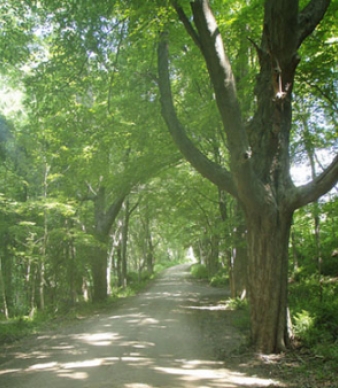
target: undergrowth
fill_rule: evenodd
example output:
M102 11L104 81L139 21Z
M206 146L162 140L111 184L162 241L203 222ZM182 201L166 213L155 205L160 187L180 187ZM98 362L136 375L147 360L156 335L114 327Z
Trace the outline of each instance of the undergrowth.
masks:
M225 287L229 285L229 277L228 270L225 268L221 268L221 269L217 271L217 273L212 276L210 276L210 275L206 266L206 265L198 263L194 263L191 267L190 271L193 278L198 279L203 279L208 280L211 286L216 287Z
M191 266L190 272L193 278L198 279L208 279L208 271L205 265L204 264L196 263Z
M87 302L81 302L73 304L65 303L56 309L47 309L43 311L36 310L32 316L23 316L13 317L7 320L0 321L0 344L9 343L19 340L29 335L34 334L46 329L56 329L61 326L70 324L76 321L90 316L101 311L104 311L113 306L119 299L135 295L148 285L155 275L143 274L139 280L137 275L128 274L129 285L125 287L117 287L113 288L112 293L105 301L97 303Z
M311 352L317 357L321 358L326 362L338 363L338 282L333 282L328 278L319 280L317 276L313 276L290 285L289 302L293 320L294 332L298 346Z

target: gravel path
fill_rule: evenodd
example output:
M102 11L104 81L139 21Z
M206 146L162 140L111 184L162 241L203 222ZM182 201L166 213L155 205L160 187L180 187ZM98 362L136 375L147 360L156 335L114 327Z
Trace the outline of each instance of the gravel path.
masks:
M23 341L12 349L7 361L0 366L0 388L38 388L42 387L55 388L158 388L162 387L171 388L220 388L257 387L273 386L271 380L249 376L228 367L221 359L239 346L242 340L241 334L232 324L232 312L225 309L223 301L228 297L227 290L213 288L190 278L188 265L181 265L169 269L149 287L139 295L127 299L113 307L111 311L96 315L79 323L36 338Z

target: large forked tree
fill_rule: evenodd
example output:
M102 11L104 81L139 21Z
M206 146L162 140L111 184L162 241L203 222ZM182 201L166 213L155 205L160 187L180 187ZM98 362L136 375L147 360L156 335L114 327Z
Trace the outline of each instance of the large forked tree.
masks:
M300 60L297 52L304 41L314 30L323 18L331 0L311 0L302 11L297 0L265 0L261 44L255 44L259 59L259 70L255 90L257 103L255 112L249 124L242 119L240 103L236 91L235 81L230 62L225 50L221 34L208 0L195 0L190 3L192 19L178 1L171 1L178 17L202 54L214 89L216 102L226 136L230 157L230 165L228 169L208 159L188 137L182 124L178 119L173 102L170 81L168 46L169 37L167 32L162 33L158 49L158 66L162 113L174 141L189 162L204 176L222 189L227 191L239 200L246 216L248 245L248 291L251 314L252 341L257 350L269 353L284 350L288 343L287 306L287 278L289 234L294 211L310 202L314 201L331 189L338 180L338 155L325 170L308 184L296 187L290 176L290 166L289 147L292 122L292 93L297 66Z

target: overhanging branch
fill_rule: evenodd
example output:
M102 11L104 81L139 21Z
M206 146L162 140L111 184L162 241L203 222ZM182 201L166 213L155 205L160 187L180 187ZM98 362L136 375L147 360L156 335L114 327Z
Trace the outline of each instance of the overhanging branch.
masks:
M297 190L295 198L293 202L293 208L297 209L304 206L309 203L313 202L333 188L338 181L338 154L326 169L311 182L296 189Z
M184 129L177 116L173 103L170 81L169 70L168 47L168 33L162 33L158 49L158 62L159 84L161 99L162 115L167 125L169 131L174 141L181 152L187 160L200 174L222 189L237 197L237 192L231 175L228 171L206 157L193 143L188 137Z
M302 43L314 30L323 18L332 0L311 0L307 6L300 12L299 19L299 32L298 47L300 47Z
M178 4L176 0L172 0L173 7L174 7L179 18L183 24L187 32L191 37L197 46L197 47L201 49L201 45L200 40L198 34L189 20L184 11Z

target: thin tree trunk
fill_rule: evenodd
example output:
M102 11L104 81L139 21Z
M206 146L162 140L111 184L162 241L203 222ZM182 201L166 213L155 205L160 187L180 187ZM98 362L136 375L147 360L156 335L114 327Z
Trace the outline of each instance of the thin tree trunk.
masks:
M68 258L69 268L68 266L68 271L70 290L70 296L71 304L73 305L76 303L77 299L77 288L78 276L76 264L76 250L72 240L70 240L67 245L66 247Z
M122 262L121 247L121 243L119 240L119 243L116 249L116 264L117 280L118 278L117 283L118 287L120 287L123 285L122 274L122 268L121 270Z
M248 256L246 233L247 229L243 214L238 201L236 201L232 218L233 220L232 231L232 236L233 246L231 250L230 267L230 282L231 294L233 298L239 297L244 298L246 297L247 289L247 267L248 263L247 254Z
M42 312L45 308L45 298L44 294L45 276L45 264L43 259L41 259L39 269L39 307Z
M295 272L298 270L299 266L298 256L297 249L296 245L295 234L293 230L291 230L291 242L292 248L293 266L293 271Z
M210 244L210 249L208 253L207 261L207 265L208 273L209 278L213 277L217 272L219 268L219 244L220 238L217 231L212 231L213 235L209 238Z
M246 232L246 226L244 223L238 225L233 232L234 236L234 246L232 250L231 267L231 275L230 279L232 296L233 298L238 297L244 298L246 296L247 286L247 267L248 261L247 257Z
M48 218L46 209L44 209L44 230L42 250L41 255L39 273L40 277L39 282L39 308L43 311L45 308L45 296L44 292L45 282L45 264L47 249L48 227ZM50 169L50 166L48 165L45 156L44 173L44 187L43 185L44 190L43 195L45 203L46 203L48 192L48 181L47 181Z
M95 197L94 203L95 207L95 228L93 233L97 242L97 246L93 248L93 251L91 259L92 263L93 289L93 302L102 301L106 299L108 295L107 270L108 264L108 245L110 230L122 206L126 195L122 195L115 200L107 210L106 207L106 196L104 187L101 187Z
M128 240L129 222L130 214L129 209L130 205L129 200L128 198L124 203L124 214L122 230L122 238L121 242L122 244L121 248L122 272L122 283L123 287L127 287L127 246Z
M148 201L147 203L146 201L145 210L145 215L143 219L141 221L144 229L145 237L144 251L145 261L146 268L149 275L153 274L154 270L154 248L153 244L151 231L150 226L149 205Z
M3 314L7 320L9 317L6 299L6 292L5 287L2 270L2 260L0 256L0 303L1 303L0 307L1 307L0 312L0 316Z
M111 233L111 247L108 253L107 266L107 293L108 295L112 295L112 274L115 274L114 253L115 255L115 233Z
M316 257L318 272L320 277L322 270L322 258L321 251L320 230L319 205L318 200L313 203L312 212L313 217L314 221L314 232L316 252ZM309 159L311 171L311 176L314 180L317 174L316 171L315 155L314 146L312 142L310 131L307 120L303 117L304 139L305 148Z
M150 230L148 230L147 235L147 245L146 260L147 272L150 276L151 275L154 273L154 248L152 240L152 238Z
M36 292L38 271L38 267L32 263L30 263L30 268L29 272L27 276L28 284L30 288L30 294L29 292L30 300L29 299L30 306L30 312L29 314L30 318L33 318L36 310Z
M105 300L107 297L107 250L104 243L92 248L91 257L92 268L93 284L93 302L99 302Z

